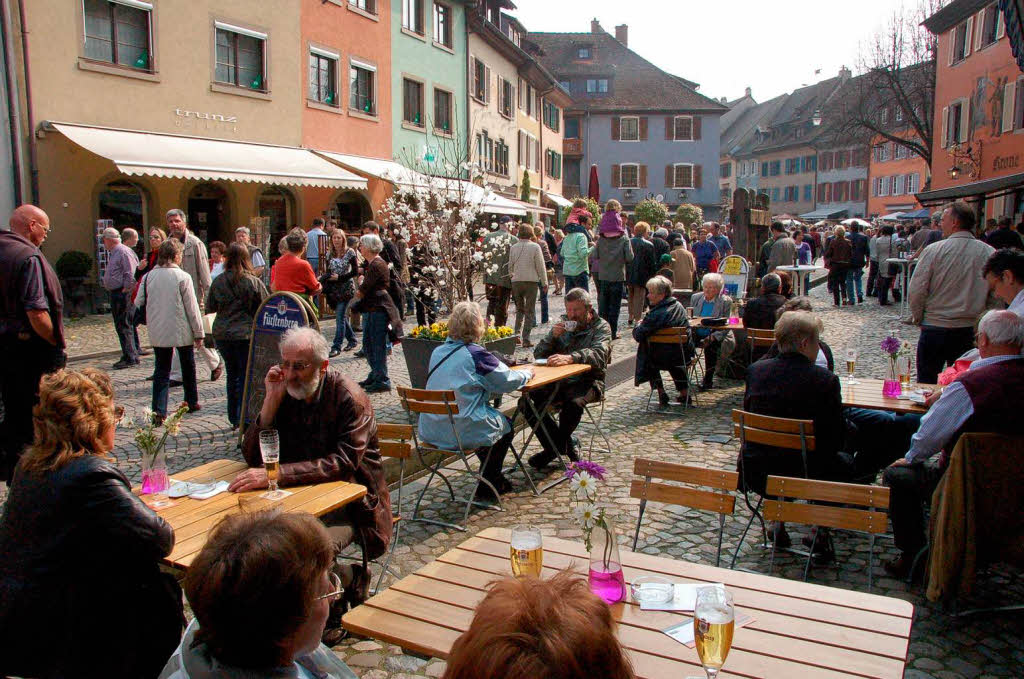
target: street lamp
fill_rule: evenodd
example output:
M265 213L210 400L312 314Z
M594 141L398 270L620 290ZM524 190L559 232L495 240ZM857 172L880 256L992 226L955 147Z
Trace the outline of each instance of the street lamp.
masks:
M812 124L817 127L821 125L822 121L822 118L820 109L816 109L812 117Z
M949 168L948 173L951 180L957 180L961 171L959 166L955 165Z

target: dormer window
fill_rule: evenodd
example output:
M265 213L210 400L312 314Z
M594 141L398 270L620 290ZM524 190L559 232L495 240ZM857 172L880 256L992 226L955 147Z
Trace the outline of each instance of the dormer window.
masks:
M588 60L592 58L592 46L582 46L577 49L577 58L583 60Z

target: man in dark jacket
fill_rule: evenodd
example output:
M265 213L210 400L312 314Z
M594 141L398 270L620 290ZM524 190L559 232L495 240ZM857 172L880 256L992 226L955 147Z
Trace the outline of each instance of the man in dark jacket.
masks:
M633 251L633 260L629 264L627 277L628 289L628 325L632 326L641 319L645 304L646 284L655 274L657 266L655 247L647 238L649 231L649 225L645 222L640 222L634 226L634 235L630 240L630 245Z
M866 235L861 232L861 226L855 223L850 226L851 232L848 237L850 241L852 250L846 281L848 299L852 305L855 298L853 293L856 292L856 303L863 303L864 292L863 287L863 270L868 261L869 241Z
M747 303L742 316L744 327L756 329L773 329L776 322L777 310L785 304L786 298L780 294L781 284L781 277L774 273L764 276L761 280L761 294L757 297L750 299Z
M685 344L649 343L648 339L653 333L665 328L688 327L688 318L683 306L672 294L672 283L664 276L656 276L647 282L647 296L651 306L649 312L633 330L633 337L638 343L635 378L636 387L647 380L658 393L660 406L665 407L670 403L659 371L667 370L671 376L678 392L677 402L686 404L688 397L688 382L686 368L695 353L691 337Z
M989 245L996 249L1009 248L1015 248L1024 250L1024 241L1019 233L1011 229L1012 221L1010 217L1002 217L998 223L998 228L986 237L985 240Z

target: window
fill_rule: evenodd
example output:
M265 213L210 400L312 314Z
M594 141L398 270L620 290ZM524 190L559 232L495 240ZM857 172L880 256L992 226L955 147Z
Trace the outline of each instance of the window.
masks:
M423 16L424 0L402 0L402 27L420 35L424 34Z
M973 24L973 18L969 18L967 21L963 22L954 29L952 43L951 47L952 51L950 59L950 65L963 60L968 56L970 48L970 30Z
M453 130L453 96L451 92L434 87L434 121L433 126L436 131L440 131L447 134L451 134Z
M769 162L761 162L761 177L765 177L769 176Z
M771 188L771 201L775 202L779 201L780 191L778 187Z
M673 141L693 141L693 118L690 116L675 116L673 119Z
M639 141L639 118L634 116L620 118L620 141Z
M898 160L901 159L905 159L909 157L909 151L906 147L901 144L894 144L894 158Z
M567 91L571 92L571 82L569 81L560 81L559 83L561 87Z
M339 55L316 48L312 48L309 57L309 70L308 99L323 104L334 106L339 106L337 91L337 70Z
M473 67L473 72L472 95L478 102L486 104L489 100L490 82L490 69L481 61L474 57L472 61Z
M886 162L890 160L890 156L889 153L890 147L888 143L883 143L875 146L875 162Z
M558 132L560 128L560 111L557 106L545 100L543 101L543 122L553 131Z
M894 117L896 122L902 122L904 119L904 113L902 107L897 106L895 109L895 113Z
M781 160L775 160L770 162L770 176L778 176L781 171Z
M619 188L639 188L639 164L622 164L620 167L620 177Z
M545 153L545 170L548 175L549 176L555 179L561 178L562 156L554 151L549 149Z
M732 164L729 161L724 163L720 164L720 178L725 179L731 177Z
M890 195L900 195L902 192L902 181L903 177L899 175L889 177L890 189Z
M266 92L265 73L265 34L216 23L216 54L215 81Z
M541 161L540 152L540 146L537 139L528 133L520 130L518 138L519 142L518 152L520 167L535 171L539 169Z
M915 173L906 175L905 180L905 189L907 194L915 194L920 190L919 181L919 174Z
M151 39L150 22L152 5L144 2L134 2L131 6L106 0L84 0L85 20L85 33L84 54L86 58L138 69L151 70Z
M577 59L592 59L592 48L589 46L585 46L578 48L577 53Z
M813 185L809 184L804 185L803 196L803 201L811 201L813 198Z
M434 20L434 41L450 49L454 48L453 47L452 11L451 7L435 1L433 10Z
M407 79L403 79L403 122L419 127L424 127L425 125L423 118L423 94L424 88L423 84L417 81ZM437 118L435 109L435 127L437 127L439 122ZM437 95L439 91L435 91L435 105L437 101Z
M693 164L674 164L673 169L673 188L694 188L693 183Z
M494 142L489 136L486 130L476 135L478 162L481 168L488 172L493 171L494 163Z
M966 140L967 134L967 116L966 114L967 100L962 99L949 105L945 122L946 145L948 146L961 143Z
M376 0L349 0L350 5L371 14L377 14Z
M817 170L817 155L809 155L802 158L802 172L812 172Z
M513 114L513 86L511 82L502 78L500 81L500 92L499 111L505 118L511 118Z
M376 115L375 98L375 69L369 65L352 61L350 71L350 108L360 111L369 115Z
M586 82L586 90L588 94L601 93L608 93L608 79L602 78L604 79L588 79Z
M535 113L534 109L535 103L535 91L531 85L527 84L520 79L519 100L519 108L525 112L529 117L535 117Z
M577 118L566 118L565 120L564 139L580 139L580 120Z
M494 173L505 176L509 176L509 147L504 139L499 139L494 148Z
M880 112L880 120L883 125L888 123L889 111L888 107L883 107Z
M994 3L983 10L983 15L980 22L979 48L985 47L996 42L1000 36L1002 17L996 3Z

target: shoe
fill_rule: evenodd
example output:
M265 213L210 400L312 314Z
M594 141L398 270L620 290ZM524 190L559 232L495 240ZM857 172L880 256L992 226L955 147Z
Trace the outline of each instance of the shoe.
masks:
M555 454L546 451L542 451L531 456L527 461L529 465L537 471L541 471L551 464L555 458Z
M690 405L694 402L688 392L680 392L677 396L675 400L680 404L686 405Z
M511 491L513 487L510 481L502 474L495 478L486 478L492 484L493 484L499 495L505 494ZM474 496L474 500L489 500L494 498L494 494L490 487L483 483L478 483Z
M909 557L906 551L900 557L891 560L883 561L883 567L886 573L898 579L904 579L909 576L913 563L913 559Z
M566 455L571 462L578 462L581 458L582 447L580 441L577 436L573 435L567 448Z
M357 344L355 343L350 343L345 346L342 350L343 352L347 352L352 350L356 348Z
M148 349L140 349L138 353L139 356L145 356L152 355L152 350Z
M146 381L152 381L156 378L155 377L154 375L150 375L145 378Z
M375 382L369 384L364 387L364 392L369 394L370 393L377 393L390 392L392 388L390 384Z
M629 320L627 324L628 327L632 327L634 326L634 322L633 320Z
M777 548L782 549L789 548L792 544L790 536L783 525L776 522L772 522L769 527L767 533L768 542L774 542Z
M664 392L659 392L658 396L659 402L660 407L664 408L669 406L670 402L669 395Z
M713 381L703 381L698 387L699 391L703 392L708 391L713 389Z
M179 380L175 380L171 379L173 380L169 380L169 387L181 387L183 384L183 382Z
M187 412L189 413L196 412L202 409L202 405L198 403L194 404L181 403L182 406L187 406Z
M864 298L862 297L858 297L857 303L859 304L863 304L864 302Z
M112 365L112 369L119 370L129 368L134 366L138 364L137 362L133 362L122 359Z
M372 378L368 377L367 378L358 382L358 386L365 387L375 381Z
M348 586L344 588L343 600L348 606L349 610L353 609L365 602L369 595L369 587L371 576L368 568L364 567L360 564L352 564L353 577L352 581Z
M154 426L159 427L165 422L166 416L164 415L154 413L152 416L152 421Z
M211 371L210 381L216 381L223 375L224 369L223 362L216 367L213 371Z
M813 527L811 533L804 535L801 539L801 543L809 549L814 546L815 554L827 551L831 549L830 534L829 530L826 528Z
M329 358L333 358L341 354L341 350L339 349L334 348L336 349L331 349L329 353Z
M814 565L823 566L835 562L835 553L830 543L828 543L822 547L816 546L811 558Z
M354 357L361 358L365 357L365 351L361 350L357 350L353 355Z
M393 350L390 348L388 348L387 351L387 356L390 357L392 356ZM396 342L397 344L397 339Z

